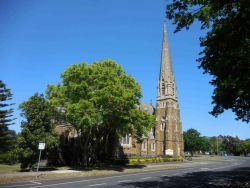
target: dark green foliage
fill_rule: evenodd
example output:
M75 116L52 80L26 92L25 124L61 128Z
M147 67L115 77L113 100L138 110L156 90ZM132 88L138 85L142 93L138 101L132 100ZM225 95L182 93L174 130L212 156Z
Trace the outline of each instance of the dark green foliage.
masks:
M210 150L210 148L211 146L209 142L209 139L205 137L201 137L200 140L200 145L199 143L200 147L200 151L205 152L211 151Z
M16 151L16 141L17 137L16 132L12 130L8 130L8 133L5 139L5 143L6 145L1 148L2 150L2 152L0 154L0 163L3 164L14 164L18 162L18 159Z
M237 137L227 136L223 136L221 135L217 137L211 137L209 138L205 137L201 137L199 132L194 129L190 129L183 133L184 139L184 150L190 152L192 156L195 152L203 151L201 152L208 152L208 151L212 154L219 154L225 152L232 155L236 155L237 156L242 154L247 155L250 151L250 141L248 140L243 141L241 140ZM218 148L218 153L217 151Z
M81 151L80 149L79 142L78 138L68 138L69 132L67 131L60 135L60 147L59 145L60 151L60 160L64 165L71 166L75 166L79 165L79 159L81 155Z
M200 137L200 133L196 130L194 129L190 129L186 131L185 130L183 134L184 142L184 151L187 151L191 153L192 156L194 152L199 150L199 146L198 148Z
M0 154L6 153L6 152L10 150L11 145L13 138L12 140L13 135L13 131L10 131L8 127L9 125L13 124L12 121L12 115L13 109L9 108L12 104L6 102L12 99L12 95L10 89L7 89L5 84L0 79L0 146L1 144L0 150Z
M228 136L224 136L223 138L222 147L227 153L238 156L244 152L244 145L243 141L242 141L237 137Z
M241 140L237 137L227 136L223 136L221 135L217 137L212 137L209 139L210 145L211 146L210 149L211 153L214 154L219 154L225 152L232 155L243 155L241 154L248 155L246 154L250 153L250 141L248 140ZM217 147L218 149L218 153L217 152Z
M201 137L199 132L197 130L193 129L189 129L183 133L184 141L184 150L190 152L193 157L194 152L201 151L203 152L211 150L210 149L210 145L207 138L203 137Z
M87 166L93 164L98 161L104 161L115 156L119 150L119 137L132 133L138 138L145 134L154 124L154 117L138 109L139 101L142 96L139 84L123 70L121 66L111 60L104 60L106 61L96 62L89 64L84 63L72 65L63 72L62 76L62 83L55 85L49 85L47 91L47 96L54 107L61 107L66 110L62 115L68 123L75 127L79 136L73 139L78 148L79 162L80 166ZM69 144L68 142L65 147Z
M200 62L200 67L207 73L213 76L211 83L215 88L212 96L214 107L210 114L217 116L226 110L231 109L235 113L238 120L249 122L250 118L250 46L250 0L234 0L230 1L226 0L192 0L188 1L184 0L173 0L173 2L167 5L167 18L171 19L176 26L175 32L177 32L184 28L188 29L195 20L201 21L201 29L208 29L207 35L202 39L200 44L203 49L200 53L201 57L197 60Z
M14 119L13 120L12 116L13 109L9 107L14 104L7 102L12 99L12 94L10 90L11 89L7 89L5 84L0 79L0 147L0 163L13 163L17 162L16 158L13 151L15 146L16 139L16 135L15 131L11 130L9 130L9 125L13 124L12 122Z
M43 95L36 94L31 97L25 102L20 105L20 109L22 110L22 116L26 119L21 123L22 130L17 140L18 142L18 146L19 160L21 163L21 168L25 169L26 168L30 168L37 162L38 158L38 142L45 142L47 147L43 151L42 159L48 159L48 163L55 163L58 159L57 148L59 143L57 136L53 132L54 125L51 123L52 111L49 104L43 96Z

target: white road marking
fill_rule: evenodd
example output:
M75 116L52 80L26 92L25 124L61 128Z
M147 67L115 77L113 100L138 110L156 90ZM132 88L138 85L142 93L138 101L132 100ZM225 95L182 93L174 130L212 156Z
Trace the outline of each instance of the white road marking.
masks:
M209 168L200 168L200 170L205 171L209 170Z
M122 180L117 182L120 182L118 183L130 182L133 180Z
M42 183L34 181L30 181L31 183L38 184L42 184Z
M14 185L4 186L2 186L7 188L8 187L21 187L25 186L34 185L34 183L32 184L26 184Z
M183 172L181 173L169 174L172 176L181 175L179 174L185 173L187 172Z
M140 178L143 180L149 179L153 177L146 177L144 178Z
M162 175L159 177L163 177L174 176L179 175L183 173L185 173L187 172L182 172L182 173L178 173L166 175Z
M100 183L102 184L98 184L88 185L91 186L99 186L107 184L105 183Z

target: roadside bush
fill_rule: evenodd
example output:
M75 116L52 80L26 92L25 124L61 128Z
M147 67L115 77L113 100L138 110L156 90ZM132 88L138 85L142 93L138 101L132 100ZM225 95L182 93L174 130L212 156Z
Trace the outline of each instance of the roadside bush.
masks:
M3 154L0 154L0 164L14 164L18 163L18 158L17 154L13 151L10 151Z
M155 163L170 162L179 161L183 161L183 158L181 157L172 157L168 156L164 157L151 157L135 156L130 156L130 157L122 159L119 158L115 159L112 160L112 164L121 165L127 165L125 164L134 165L144 164Z
M181 157L158 157L146 158L136 157L138 158L132 157L134 158L130 158L129 157L128 162L127 164L134 165L140 164L155 163L168 162L179 161L183 161L183 158Z

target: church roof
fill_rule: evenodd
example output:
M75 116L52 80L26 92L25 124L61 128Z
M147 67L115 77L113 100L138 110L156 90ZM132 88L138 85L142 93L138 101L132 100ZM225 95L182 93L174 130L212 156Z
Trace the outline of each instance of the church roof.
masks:
M139 108L141 110L148 112L150 114L154 114L155 113L155 109L153 105L152 104L140 103Z

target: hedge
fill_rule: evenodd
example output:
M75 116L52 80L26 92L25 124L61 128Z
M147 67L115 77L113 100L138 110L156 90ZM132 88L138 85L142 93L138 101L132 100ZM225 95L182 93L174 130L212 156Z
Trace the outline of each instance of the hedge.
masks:
M141 164L156 163L168 162L179 161L183 161L183 158L181 157L152 157L148 158L140 157L129 157L131 158L123 159L115 159L113 162L113 163L118 164L122 164L137 165Z

